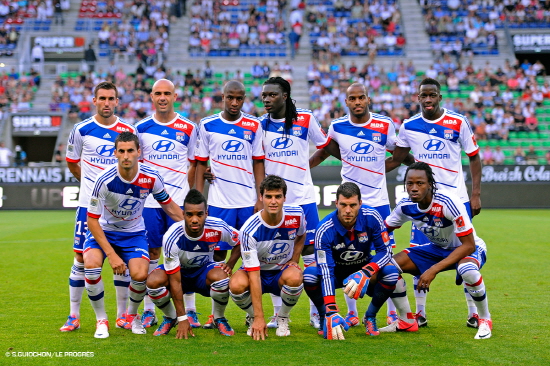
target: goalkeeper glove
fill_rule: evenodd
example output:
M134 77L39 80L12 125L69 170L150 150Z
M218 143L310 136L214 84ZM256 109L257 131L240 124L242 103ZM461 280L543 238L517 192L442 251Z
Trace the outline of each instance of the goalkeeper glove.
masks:
M349 325L345 321L345 319L338 314L338 308L335 303L331 303L326 305L326 313L324 321L324 325L323 330L325 339L334 340L344 340L343 330L346 331L349 329Z
M344 288L344 293L350 298L354 299L363 298L366 293L369 283L371 277L376 271L378 266L374 263L372 263L367 265L360 270L352 274L345 279L343 283L345 287Z

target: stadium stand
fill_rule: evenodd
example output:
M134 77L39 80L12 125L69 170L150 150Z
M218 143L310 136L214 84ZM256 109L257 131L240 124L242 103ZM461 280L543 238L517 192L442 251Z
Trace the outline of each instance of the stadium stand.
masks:
M353 63L348 67L344 64L318 64L313 61L308 70L310 108L326 130L332 120L346 114L345 97L345 89L353 82L360 82L367 86L371 100L371 110L391 117L398 129L403 120L419 112L416 96L417 84L427 76L438 78L442 85L443 107L453 110L468 117L476 134L479 145L483 148L488 147L493 151L498 147L504 155L504 164L516 164L513 153L518 146L526 155L531 145L538 158L537 163L546 164L545 154L550 147L550 88L543 76L545 70L526 62L513 65L506 64L504 68L493 68L489 63L483 69L475 70L471 64L463 69L458 67L455 71L441 70L433 75L427 75L431 69L426 72L415 70L411 63L406 65L404 61L386 71L372 63L366 63L360 68ZM464 156L463 163L468 165L468 158ZM535 159L526 159L527 163L533 163Z
M345 1L339 0L333 1L315 0L307 2L306 15L310 30L309 36L314 58L318 59L328 53L331 59L341 56L363 56L368 55L372 60L376 55L385 56L404 56L405 39L401 31L400 23L401 15L395 1L391 0L381 2L373 0L365 1Z
M284 4L274 0L260 1L247 0L235 2L217 1L194 1L190 8L190 27L189 52L191 56L205 56L216 57L220 56L269 57L286 57L287 51L287 36L285 24L282 14L286 11Z
M232 79L237 79L243 82L249 96L245 102L243 109L245 113L257 116L263 113L263 105L259 97L261 90L261 83L270 76L282 75L288 77L292 71L283 65L284 73L276 62L271 66L264 64L266 73L256 78L252 76L252 72L242 72L238 70L234 72L214 72L207 64L203 70L198 69L194 72L189 69L185 72L157 69L155 73L148 75L141 67L130 75L115 67L110 68L107 72L100 71L86 74L72 73L62 73L57 79L51 91L52 97L50 105L50 111L61 111L69 113L72 119L85 119L95 113L92 102L92 87L102 80L112 80L118 85L120 102L117 112L123 119L130 123L135 123L153 112L149 95L155 80L164 77L174 81L177 89L178 99L175 104L176 110L184 116L198 122L203 117L220 112L222 107L221 100L222 88L225 82Z
M39 73L32 69L27 73L19 73L13 67L9 72L0 73L0 109L14 113L15 112L26 112L31 110L32 106L32 101L41 81L41 77Z

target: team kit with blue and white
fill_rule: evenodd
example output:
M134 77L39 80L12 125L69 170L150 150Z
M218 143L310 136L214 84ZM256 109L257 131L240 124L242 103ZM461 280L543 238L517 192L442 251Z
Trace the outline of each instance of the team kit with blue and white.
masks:
M438 121L426 121L420 114L405 121L397 133L391 118L370 112L369 121L361 125L352 123L348 115L334 120L325 133L311 111L299 109L291 129L285 128L285 119L273 119L269 113L258 118L242 113L235 122L224 119L223 112L204 118L197 124L177 114L171 122L163 123L150 116L132 126L118 119L110 126L101 125L92 117L76 125L71 133L67 147L67 161L80 164L82 170L79 203L75 220L74 251L80 253L101 248L89 230L86 234L86 216L95 218L126 265L133 258L144 258L150 263L149 274L161 270L167 277L179 272L184 293L196 293L212 298L214 319L222 318L230 296L237 306L246 311L250 336L254 321L249 308L254 306L245 293L234 297L229 290L230 277L207 285L209 271L223 267L223 263L214 261L215 250L240 250L243 273L260 273L262 292L281 296L286 318L304 288L320 312L319 334L329 339L343 339L341 331L358 324L348 324L339 315L335 300L335 289L344 288L348 296L357 299L367 294L374 298L363 319L367 335L379 336L374 319L380 306L389 298L394 301L403 295L403 272L391 255L396 243L390 231L411 220L418 232L416 246L406 251L421 274L462 245L464 236L474 235L475 251L464 258L471 259L468 266L455 266L458 274L473 268L479 272L487 259L487 246L476 234L472 224L468 196L463 177L460 155L462 148L470 157L480 152L466 117L447 110ZM309 164L310 144L320 150L332 140L340 146L342 166L341 175L342 183L354 183L360 191L358 213L351 228L344 227L341 220L344 210L337 202L337 209L320 222ZM434 172L436 187L430 208L425 211L409 199L403 199L392 211L388 197L385 166L386 152L393 152L396 146L412 148L416 161L428 163ZM183 222L174 222L160 207L172 201L183 209L186 197L192 188L189 177L197 162L208 162L213 179L209 184L203 230L198 237L190 237ZM260 211L254 212L259 196L254 171L256 161L263 161L266 176L276 175L286 182L285 204L281 209L282 221L274 226L265 222ZM125 181L118 173L117 159L113 156L115 139L121 131L137 134L141 151L138 174L133 181ZM297 241L314 246L314 255L308 257L302 285L293 287L281 284L281 278L289 267L295 267L292 259ZM165 335L189 316L176 316L169 289L163 288L147 292L152 301L167 316L154 335ZM400 313L393 327L405 331L403 324L415 322L415 313ZM126 296L118 297L117 327L124 327ZM127 274L115 278L115 286L132 291ZM84 290L85 280L75 275L70 278L70 286ZM159 248L162 254L160 259L149 260L151 248ZM104 296L102 292L88 294L92 304ZM480 292L480 279L466 285ZM73 273L84 272L83 264L75 262ZM345 201L354 197L337 196L336 201ZM223 335L234 335L230 332L220 330Z

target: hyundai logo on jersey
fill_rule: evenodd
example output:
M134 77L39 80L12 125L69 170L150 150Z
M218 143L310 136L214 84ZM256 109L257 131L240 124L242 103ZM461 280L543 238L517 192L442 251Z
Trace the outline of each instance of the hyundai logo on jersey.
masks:
M287 251L289 247L289 244L287 243L282 242L282 243L274 243L270 250L270 253L275 255L283 253Z
M101 145L96 148L96 151L98 155L106 157L110 157L114 155L114 149L115 149L114 145Z
M160 141L156 141L152 146L154 150L161 152L166 152L171 151L175 148L175 144L172 142L168 140L158 140Z
M242 149L243 151L244 146L242 142L235 140L226 140L222 145L223 150L227 151L228 152L240 152Z
M353 262L358 260L362 258L365 254L364 252L358 251L346 251L342 253L341 252L340 258L348 262Z
M208 261L209 261L209 256L207 255L200 255L195 257L194 257L188 261L188 264L194 266L200 267L201 266Z
M289 138L285 137L278 137L280 138L273 139L271 142L272 147L276 149L285 149L293 145L293 141Z
M360 142L351 146L351 150L356 153L359 154L367 154L371 153L374 149L374 148L371 144L364 142Z
M429 226L425 227L422 227L421 230L426 236L435 237L439 235L439 230L440 229Z
M136 209L140 206L141 202L138 200L129 198L120 203L119 207L126 210L130 210L131 211Z
M435 139L431 139L424 142L423 147L428 151L440 151L444 149L445 147L444 141L443 143L442 141Z

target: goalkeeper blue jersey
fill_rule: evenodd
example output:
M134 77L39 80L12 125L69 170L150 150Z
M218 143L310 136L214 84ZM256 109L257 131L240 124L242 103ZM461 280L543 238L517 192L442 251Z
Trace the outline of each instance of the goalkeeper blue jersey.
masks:
M322 286L323 296L335 296L335 277L342 279L359 270L368 263L375 263L380 269L391 260L392 254L390 240L382 218L376 210L364 204L359 210L356 222L352 230L348 230L342 226L337 216L337 211L332 212L321 221L317 229L315 239L315 251L318 269L318 273L322 278ZM373 256L370 251L376 251Z

